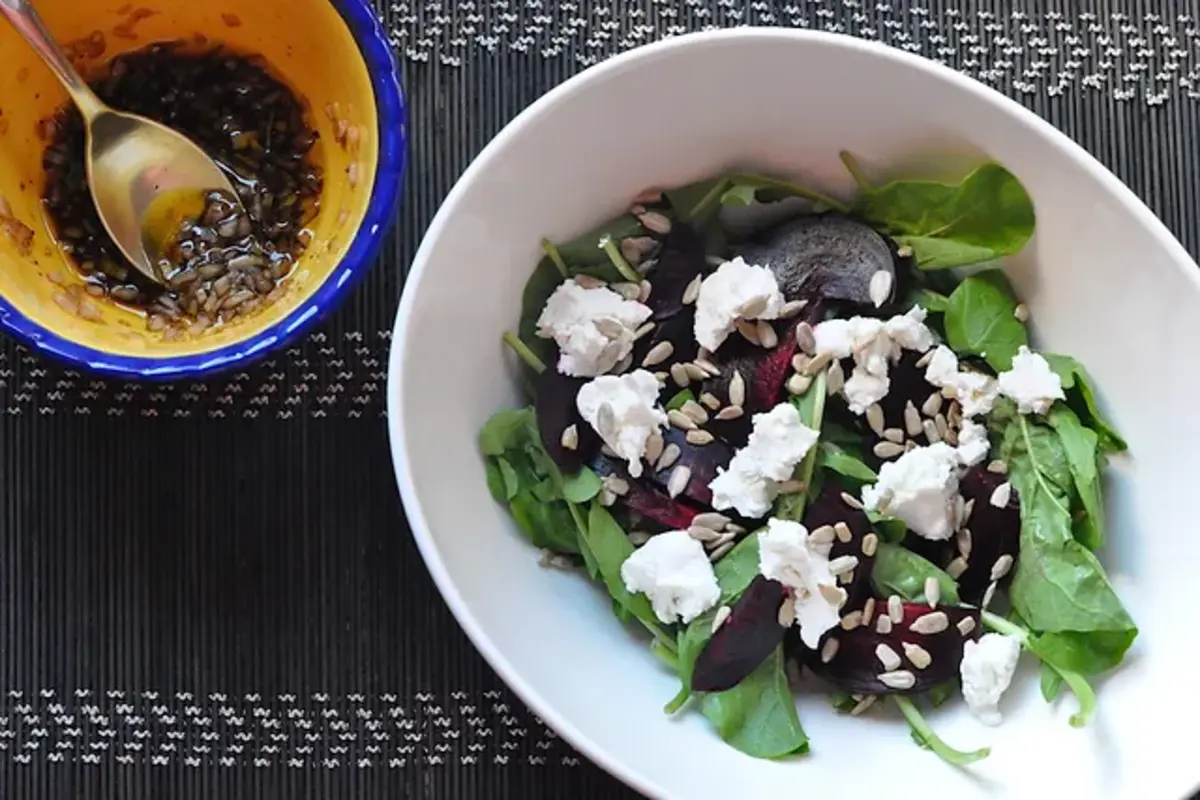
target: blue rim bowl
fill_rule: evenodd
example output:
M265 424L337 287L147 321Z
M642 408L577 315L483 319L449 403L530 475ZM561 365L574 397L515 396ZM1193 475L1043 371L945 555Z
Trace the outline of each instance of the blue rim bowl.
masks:
M205 377L252 363L298 339L343 301L373 265L388 232L396 220L407 160L407 113L398 64L380 19L367 0L329 0L343 18L360 49L369 74L376 101L380 148L375 180L366 213L345 255L332 272L299 307L274 325L247 339L204 353L160 358L116 355L67 340L17 311L9 302L0 296L0 327L33 350L89 372L115 378L165 381Z

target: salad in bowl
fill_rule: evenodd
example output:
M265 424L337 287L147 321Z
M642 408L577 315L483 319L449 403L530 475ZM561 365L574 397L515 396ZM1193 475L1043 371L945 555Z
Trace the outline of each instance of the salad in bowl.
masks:
M929 708L962 701L983 724L998 725L1021 653L1040 662L1041 690L1047 701L1071 692L1078 707L1070 724L1085 726L1097 704L1092 678L1118 667L1139 632L1094 553L1106 540L1102 480L1108 457L1128 447L1101 411L1086 367L1068 354L1043 351L1029 338L1027 310L995 262L1023 250L1035 232L1035 207L1020 181L1000 163L983 162L956 184L922 179L872 184L850 153L841 155L859 190L848 203L781 176L735 173L632 197L628 212L567 244L546 241L505 340L521 363L528 404L495 412L478 433L489 488L549 567L571 569L608 591L616 618L644 627L649 648L679 679L678 694L663 700L666 714L702 713L725 743L751 756L774 759L808 752L802 705L819 693L846 715L869 714L886 702L898 706L918 745L959 766L983 758L989 750L960 751L938 737L927 719Z

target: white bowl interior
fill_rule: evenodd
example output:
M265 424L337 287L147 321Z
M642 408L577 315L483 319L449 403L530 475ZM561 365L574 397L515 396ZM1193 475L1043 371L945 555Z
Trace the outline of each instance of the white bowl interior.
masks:
M502 132L462 178L429 230L410 279L397 325L390 376L391 434L404 501L419 545L447 601L485 657L537 712L588 755L648 794L674 798L760 797L784 790L876 793L887 797L1056 796L1184 796L1200 779L1200 770L1171 726L1195 717L1200 698L1184 681L1198 651L1185 592L1200 556L1200 538L1193 535L1188 463L1200 426L1190 406L1200 388L1190 354L1200 335L1200 303L1195 266L1168 232L1130 192L1086 154L1029 112L948 70L880 46L817 33L742 30L680 38L614 59L555 90ZM734 167L762 168L848 195L853 187L836 156L842 148L858 153L870 172L910 165L952 173L985 154L1013 169L1036 200L1037 238L1009 270L1032 311L1037 345L1081 358L1101 387L1104 403L1133 448L1110 472L1110 538L1104 561L1142 632L1124 667L1099 683L1100 713L1086 731L1069 728L1070 698L1048 707L1039 695L1035 670L1027 670L1004 700L1005 725L984 729L957 702L930 717L947 742L966 748L992 744L992 758L959 772L913 746L897 714L855 719L837 716L820 696L801 697L801 719L812 741L812 754L779 764L752 760L724 745L697 712L672 720L660 712L678 684L649 654L644 638L616 623L604 592L578 576L538 568L537 555L487 493L475 432L494 410L521 402L499 334L516 325L522 287L539 255L539 238L566 239L618 212L641 187L684 183Z

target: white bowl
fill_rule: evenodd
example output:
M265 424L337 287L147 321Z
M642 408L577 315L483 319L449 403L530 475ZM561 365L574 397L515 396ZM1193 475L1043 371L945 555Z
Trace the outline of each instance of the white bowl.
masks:
M796 31L741 29L674 38L606 61L550 91L503 130L462 176L429 229L410 276L396 323L389 375L389 425L397 478L416 541L446 601L479 650L526 703L584 754L647 795L684 799L795 796L908 798L953 797L1182 797L1200 783L1200 762L1189 745L1200 702L1192 677L1200 659L1190 593L1200 559L1190 462L1200 443L1194 349L1200 341L1200 272L1179 243L1131 192L1083 150L1029 111L963 76L897 50L845 37ZM801 719L812 741L812 754L778 763L753 760L724 745L698 713L670 719L660 710L677 690L677 680L658 665L642 637L615 622L606 593L577 576L539 568L536 553L489 495L474 436L490 413L522 402L499 335L516 324L522 287L539 256L539 238L567 239L618 213L644 186L680 184L739 166L792 175L850 197L852 185L837 158L841 148L857 153L872 172L903 164L955 171L986 154L1015 171L1036 201L1036 239L1008 269L1031 311L1036 343L1080 358L1095 375L1106 406L1131 445L1131 455L1110 469L1110 542L1104 560L1141 633L1124 666L1098 682L1100 712L1087 730L1068 726L1072 698L1048 707L1038 693L1036 670L1025 670L1004 700L1005 724L984 729L957 702L931 715L934 727L949 743L968 749L991 743L992 757L965 770L954 770L913 744L900 717L852 718L836 715L819 696L800 698Z

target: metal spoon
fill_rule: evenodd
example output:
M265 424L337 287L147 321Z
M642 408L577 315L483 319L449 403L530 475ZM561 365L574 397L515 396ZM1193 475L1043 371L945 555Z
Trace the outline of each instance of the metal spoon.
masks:
M83 116L87 131L87 174L92 196L106 230L128 259L142 273L159 284L166 280L156 265L162 248L184 218L196 218L203 209L205 196L214 190L229 194L227 199L240 208L241 203L228 178L202 149L180 133L144 117L111 109L92 92L51 36L28 0L0 0L0 14L8 20L59 78Z

